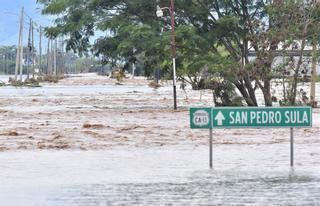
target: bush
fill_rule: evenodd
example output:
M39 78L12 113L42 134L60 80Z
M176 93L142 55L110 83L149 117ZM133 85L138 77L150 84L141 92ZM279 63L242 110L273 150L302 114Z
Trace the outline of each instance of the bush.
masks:
M24 80L26 81L14 80L13 78L9 78L9 85L16 87L21 87L25 86L30 87L40 87L39 82L36 80L32 78L28 79Z
M243 98L237 95L235 88L232 83L226 80L216 79L217 78L213 78L207 81L207 88L212 90L213 92L213 96L214 102L216 106L243 106Z
M155 81L152 81L147 85L152 88L157 89L160 87L161 87L161 85Z
M125 77L125 76L124 72L120 69L116 69L112 71L111 74L110 78L115 78L119 83L122 82Z
M60 80L64 78L64 76L62 75L54 76L56 75L44 75L46 76L41 76L37 77L37 81L40 82L45 82L54 83L58 83L59 81Z

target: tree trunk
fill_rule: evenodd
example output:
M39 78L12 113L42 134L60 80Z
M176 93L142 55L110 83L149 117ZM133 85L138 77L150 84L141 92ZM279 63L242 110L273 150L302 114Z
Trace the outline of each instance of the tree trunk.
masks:
M270 89L271 91L271 84L270 80L265 80L264 83L264 88L262 90L264 96L265 106L270 107L272 106L272 99Z
M252 84L250 78L248 74L246 74L244 79L245 83L246 90L247 90L251 100L253 104L253 106L258 106L258 104L256 98L255 92L252 86Z
M234 83L237 88L240 92L246 102L248 106L257 106L256 102L255 104L254 102L249 95L245 87L242 82L237 82L235 83Z
M298 78L300 70L300 68L303 62L302 60L303 58L303 52L305 47L306 41L306 39L303 39L301 45L301 47L299 59L297 65L295 69L294 78L292 84L291 92L290 97L290 101L291 105L295 105L296 101L297 91L298 82ZM305 32L306 30L307 26L306 28L305 26Z
M313 50L312 58L312 62L311 79L310 97L310 102L312 107L316 107L315 94L317 73L316 66L317 68L317 35L315 35L313 36L312 47L312 52Z

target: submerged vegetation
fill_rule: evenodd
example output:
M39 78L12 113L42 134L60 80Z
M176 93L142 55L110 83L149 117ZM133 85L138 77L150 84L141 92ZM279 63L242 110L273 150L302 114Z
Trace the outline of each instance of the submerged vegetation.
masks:
M27 79L23 81L19 80L14 80L13 78L9 78L9 84L8 82L7 86L22 87L40 87L40 86L39 82L35 79L33 78Z
M41 87L40 83L46 82L51 83L58 83L59 81L60 80L64 78L64 76L62 75L57 76L51 75L45 75L43 76L39 76L36 78L28 78L24 80L15 80L15 79L10 77L8 83L7 83L0 81L0 87L2 86L6 86L23 87Z

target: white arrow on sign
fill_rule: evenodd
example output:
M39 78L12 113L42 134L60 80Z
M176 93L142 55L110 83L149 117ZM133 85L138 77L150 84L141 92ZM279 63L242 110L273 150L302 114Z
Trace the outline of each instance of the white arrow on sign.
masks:
M221 111L219 111L215 118L216 121L217 119L218 126L222 126L223 124L223 120L225 120L225 118Z

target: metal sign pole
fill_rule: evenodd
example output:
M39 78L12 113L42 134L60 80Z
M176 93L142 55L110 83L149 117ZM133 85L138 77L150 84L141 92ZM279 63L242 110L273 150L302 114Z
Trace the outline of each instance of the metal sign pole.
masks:
M290 128L290 166L293 167L294 163L294 141L293 132L293 128Z
M312 107L214 107L210 108L206 107L207 108L190 108L190 127L193 129L210 129L209 150L209 165L211 169L213 168L212 133L212 129L235 128L267 128L290 128L290 165L293 169L294 163L294 142L293 129L297 127L301 128L306 127L312 127Z
M210 133L209 138L210 136L209 141L209 165L211 170L213 166L212 161L213 163L213 156L212 152L213 154L212 149L213 139L212 134L212 130L211 127L209 131Z

